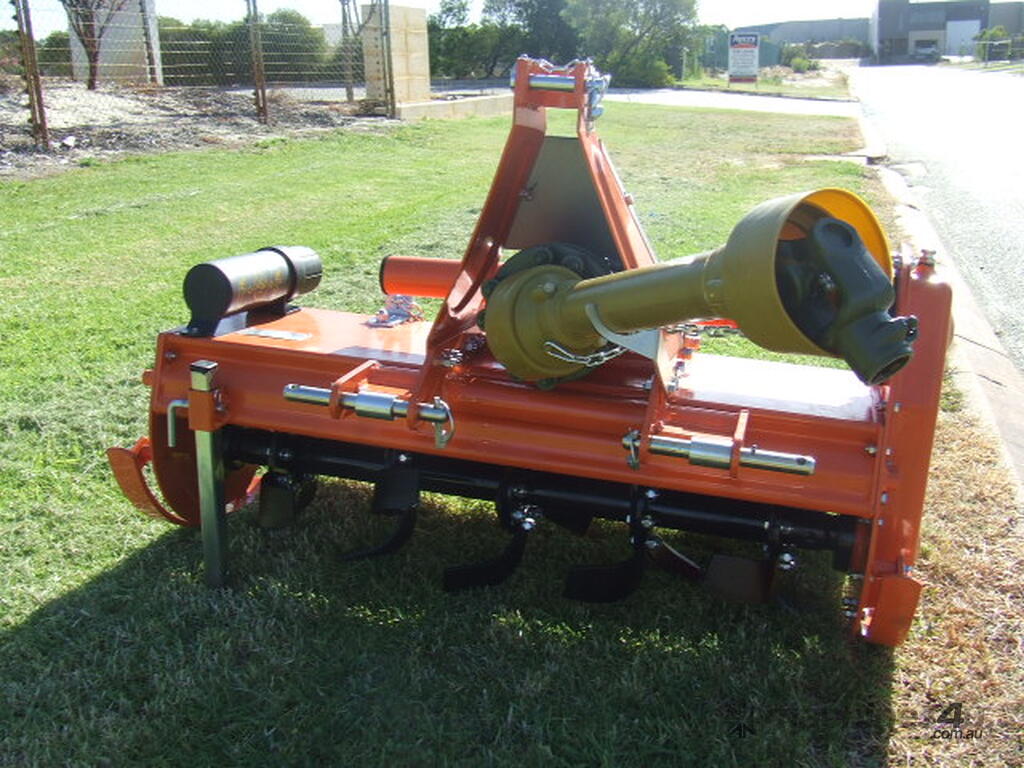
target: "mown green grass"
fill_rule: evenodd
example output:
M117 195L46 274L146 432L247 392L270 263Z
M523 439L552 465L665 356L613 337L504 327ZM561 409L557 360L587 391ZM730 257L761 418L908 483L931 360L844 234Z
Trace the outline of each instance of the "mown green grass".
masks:
M677 87L704 90L710 90L801 98L832 99L850 99L849 83L845 75L834 79L821 77L799 81L787 80L780 77L767 77L763 75L754 83L730 83L727 75L717 76L704 74L698 77L689 78L680 82Z
M133 158L0 188L0 729L0 764L506 765L866 765L882 762L890 724L888 652L847 643L838 613L839 579L822 559L812 559L775 606L724 605L692 586L655 572L639 593L619 605L594 607L562 600L561 577L570 564L616 560L626 552L623 530L601 525L585 540L548 528L537 533L521 570L502 588L449 597L438 588L442 567L494 552L504 541L485 505L433 497L409 546L390 559L340 564L335 549L379 537L379 524L365 516L367 489L356 484L328 483L295 530L272 535L256 530L250 510L233 516L229 525L236 582L231 590L209 591L203 586L197 534L143 518L119 495L102 453L109 444L128 444L145 430L147 395L138 374L150 364L155 333L185 320L180 281L191 264L276 243L306 243L324 255L326 279L306 304L363 311L376 309L378 259L389 253L459 257L481 206L507 131L507 119L430 124L225 150ZM860 167L805 158L853 149L855 128L845 120L679 110L615 104L599 126L662 258L717 246L744 212L765 197L822 186L843 186L870 193L872 184Z

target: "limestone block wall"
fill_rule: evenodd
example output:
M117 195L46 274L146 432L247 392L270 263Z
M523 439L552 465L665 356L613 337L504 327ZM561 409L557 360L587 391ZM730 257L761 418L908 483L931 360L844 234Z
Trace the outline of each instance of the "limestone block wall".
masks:
M426 16L425 9L391 5L389 11L390 26L389 30L392 68L396 103L424 101L430 99L430 79ZM363 6L363 18L367 20L363 33L363 42L367 85L367 99L383 99L385 92L383 73L382 23L377 11L378 6Z

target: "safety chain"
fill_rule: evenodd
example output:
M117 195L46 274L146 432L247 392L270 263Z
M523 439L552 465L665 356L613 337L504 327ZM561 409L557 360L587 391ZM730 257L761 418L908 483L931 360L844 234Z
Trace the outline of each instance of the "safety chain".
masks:
M580 365L590 368L597 367L623 354L626 349L617 345L610 344L588 355L581 355L571 352L555 342L549 340L544 343L545 350L550 356L562 361Z
M679 333L689 336L706 336L710 338L716 338L732 336L744 336L742 330L736 327L717 325L704 325L696 323L685 323L666 327L665 331L669 333Z

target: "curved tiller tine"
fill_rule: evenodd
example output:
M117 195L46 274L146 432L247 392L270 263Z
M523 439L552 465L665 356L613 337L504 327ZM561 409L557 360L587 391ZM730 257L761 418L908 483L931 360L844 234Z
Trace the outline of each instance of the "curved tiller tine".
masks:
M116 446L107 449L107 457L116 480L123 493L135 507L147 515L159 519L164 519L178 525L189 526L191 523L163 505L150 488L142 471L153 459L152 446L148 437L140 437L131 449Z
M626 519L630 532L630 543L633 549L632 556L622 561L606 565L589 565L572 567L567 575L563 595L568 598L585 602L602 603L614 602L626 598L638 588L648 561L649 542L653 541L652 532L654 521L649 515L649 501L656 496L656 492L634 487L630 507L630 513Z
M378 545L340 552L338 556L339 560L345 562L394 553L410 539L415 529L419 499L419 472L413 464L411 458L403 454L397 454L375 484L371 510L376 514L397 517L397 522L390 536Z
M450 592L479 587L499 585L509 578L521 561L524 553L528 533L536 527L536 520L528 508L512 512L509 524L512 528L512 536L503 551L497 556L477 562L454 566L446 568L443 575L443 589Z

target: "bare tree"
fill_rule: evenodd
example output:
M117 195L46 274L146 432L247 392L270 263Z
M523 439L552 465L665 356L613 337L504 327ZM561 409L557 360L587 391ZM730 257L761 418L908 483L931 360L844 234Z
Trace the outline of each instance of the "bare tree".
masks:
M89 90L96 90L102 39L108 28L113 17L127 5L128 0L60 0L68 16L72 30L84 49L88 65L87 86Z

